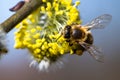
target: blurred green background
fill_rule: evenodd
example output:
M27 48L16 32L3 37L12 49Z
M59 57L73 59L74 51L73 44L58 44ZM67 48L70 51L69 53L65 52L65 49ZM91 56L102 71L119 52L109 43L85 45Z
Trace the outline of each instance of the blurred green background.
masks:
M85 53L81 56L74 55L70 56L68 55L65 57L67 60L62 69L59 69L55 71L51 71L47 73L38 71L35 67L29 68L29 64L31 61L27 51L23 50L16 50L13 48L14 42L14 36L13 32L16 30L13 30L8 34L7 35L8 44L7 45L9 50L9 54L5 55L0 61L0 80L120 80L120 36L120 19L120 11L119 7L120 5L120 1L118 0L80 0L81 2L80 6L78 7L80 11L80 15L82 20L83 20L83 24L87 23L88 22L92 19L102 14L103 14L107 13L112 15L113 17L112 21L105 29L101 30L93 30L94 42L95 45L101 48L102 48L104 56L105 56L105 61L104 63L100 63L96 61L87 53ZM0 3L0 23L7 19L9 17L14 13L9 11L9 7L10 8L18 2L20 0L1 0Z

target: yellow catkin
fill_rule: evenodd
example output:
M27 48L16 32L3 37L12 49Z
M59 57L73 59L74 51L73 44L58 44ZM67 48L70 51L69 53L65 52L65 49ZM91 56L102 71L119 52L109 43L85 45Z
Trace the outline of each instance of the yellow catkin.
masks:
M42 2L46 2L48 0L42 0Z
M80 1L76 1L75 4L77 7L80 3Z
M43 6L41 6L41 11L45 12L45 7Z
M27 48L31 53L36 61L40 61L46 57L51 60L53 56L55 58L56 58L67 53L73 54L74 53L73 50L69 44L61 34L62 31L60 30L64 29L65 24L66 25L70 25L73 23L81 23L81 21L79 17L79 12L77 8L76 7L81 3L78 1L76 1L74 5L72 2L72 0L53 0L51 1L47 0L43 0L41 1L45 4L41 6L41 7L36 10L25 19L19 24L16 26L17 30L18 31L14 33L15 35L15 43L14 48L19 49ZM44 22L44 24L42 23L40 22Z
M36 31L35 27L34 29L33 27L30 31L32 32L30 33L35 33Z

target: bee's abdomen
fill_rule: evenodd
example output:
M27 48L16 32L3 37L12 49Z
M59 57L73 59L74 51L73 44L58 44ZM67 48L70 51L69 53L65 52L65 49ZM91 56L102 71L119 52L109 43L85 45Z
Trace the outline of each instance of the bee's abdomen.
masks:
M86 40L84 41L89 44L93 44L93 38L92 34L89 33L87 36Z

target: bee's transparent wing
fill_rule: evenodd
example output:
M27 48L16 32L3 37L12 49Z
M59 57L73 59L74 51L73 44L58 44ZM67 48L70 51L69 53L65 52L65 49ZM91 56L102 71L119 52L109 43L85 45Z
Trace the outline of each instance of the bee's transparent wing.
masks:
M112 16L108 14L104 14L94 19L90 22L85 25L85 27L87 27L89 29L100 29L105 27L111 22L112 18Z
M88 51L91 56L95 59L100 62L104 62L104 57L102 51L98 48L96 46L85 43L81 43L79 44L87 50L85 51Z

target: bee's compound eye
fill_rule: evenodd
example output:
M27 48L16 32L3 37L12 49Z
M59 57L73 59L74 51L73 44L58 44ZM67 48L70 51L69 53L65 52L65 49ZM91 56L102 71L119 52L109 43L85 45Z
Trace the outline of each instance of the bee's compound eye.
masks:
M70 32L68 31L66 31L64 37L65 38L70 38Z
M65 26L64 34L64 38L70 38L71 31L71 27L72 26L69 25Z
M74 39L78 39L82 38L82 31L81 30L75 29L74 31L73 29L72 36Z

